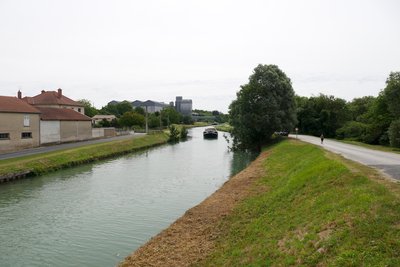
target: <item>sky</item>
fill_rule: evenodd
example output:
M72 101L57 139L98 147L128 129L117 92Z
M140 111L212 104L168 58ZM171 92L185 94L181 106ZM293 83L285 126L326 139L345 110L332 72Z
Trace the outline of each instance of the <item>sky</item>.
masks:
M177 96L193 100L193 109L218 110L227 113L229 105L236 97L241 85L246 84L255 67L259 64L276 64L291 80L295 94L303 96L316 96L322 93L350 100L367 95L377 96L384 87L386 79L391 71L400 71L400 1L396 0L305 0L301 1L291 0L262 1L252 0L235 1L215 0L149 0L145 1L131 0L0 0L0 95L15 96L20 89L24 96L34 96L45 90L63 89L63 94L75 100L84 99L90 100L95 107L100 108L112 100L152 100L169 103Z

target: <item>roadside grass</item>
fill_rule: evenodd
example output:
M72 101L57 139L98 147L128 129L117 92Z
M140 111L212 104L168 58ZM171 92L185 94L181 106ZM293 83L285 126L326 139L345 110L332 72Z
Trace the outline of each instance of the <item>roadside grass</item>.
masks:
M218 125L214 127L219 131L227 132L231 132L233 128L232 126L227 123L223 123L225 124Z
M362 166L325 151L320 148L294 140L287 140L275 145L266 152L270 154L264 164L266 175L259 180L253 189L253 193L236 207L232 214L226 217L220 225L221 230L214 253L197 265L200 266L376 266L400 266L400 185L383 179L374 171L367 167Z
M168 137L166 133L157 133L133 139L115 141L99 144L88 145L82 147L62 150L54 152L43 153L41 154L21 157L17 158L1 160L0 163L0 176L15 173L19 173L29 171L29 175L39 175L56 170L102 159L124 154L162 144L167 142Z
M194 122L194 127L203 127L209 125L209 123L205 122Z
M336 141L359 146L371 149L376 150L387 152L399 153L400 155L400 148L396 148L388 146L377 145L373 145L360 142L351 140L347 140L333 139Z

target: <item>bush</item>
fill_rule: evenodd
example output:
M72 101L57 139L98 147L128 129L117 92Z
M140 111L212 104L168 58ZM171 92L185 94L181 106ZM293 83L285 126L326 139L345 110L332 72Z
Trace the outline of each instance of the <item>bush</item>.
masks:
M180 134L178 129L173 125L170 125L169 128L170 133L169 136L169 140L167 141L172 142L178 142L179 140L179 134Z
M394 147L400 148L400 119L393 121L390 126L388 132L390 143L391 146Z
M354 140L360 141L364 141L367 130L367 125L363 123L354 121L351 121L346 123L343 127L339 128L336 132L337 138L341 139L345 139L350 138Z
M188 131L186 127L183 126L181 129L180 136L181 139L186 139L188 135Z

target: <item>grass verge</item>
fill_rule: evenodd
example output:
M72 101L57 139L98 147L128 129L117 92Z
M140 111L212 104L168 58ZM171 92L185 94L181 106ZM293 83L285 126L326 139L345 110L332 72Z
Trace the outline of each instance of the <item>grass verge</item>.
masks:
M226 123L223 124L215 126L215 128L219 131L227 132L231 132L233 128L232 126Z
M272 147L268 152L270 156L265 160L264 165L266 175L258 180L253 188L253 193L239 204L230 215L225 218L219 226L222 232L217 240L215 249L210 256L197 265L202 266L335 266L400 266L400 185L379 178L378 174L371 169L343 159L314 146L294 140L286 140Z
M377 145L373 145L360 142L351 140L347 140L333 139L336 141L359 146L364 147L370 149L386 152L399 153L400 155L400 148L396 148L388 146Z
M56 170L89 162L124 154L162 144L167 142L168 135L163 132L133 139L114 141L105 143L90 145L77 148L63 150L35 155L3 160L0 161L0 176L29 171L29 175L39 175Z

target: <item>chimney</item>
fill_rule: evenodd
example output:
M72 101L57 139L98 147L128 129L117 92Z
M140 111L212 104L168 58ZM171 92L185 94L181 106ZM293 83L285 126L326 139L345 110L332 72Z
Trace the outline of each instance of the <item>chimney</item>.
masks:
M42 94L45 93L45 90L42 90L41 92Z
M58 93L57 97L60 98L61 98L62 94L62 89L60 88L58 89Z
M22 98L22 94L20 90L19 89L17 96L18 94L18 99L21 99Z

